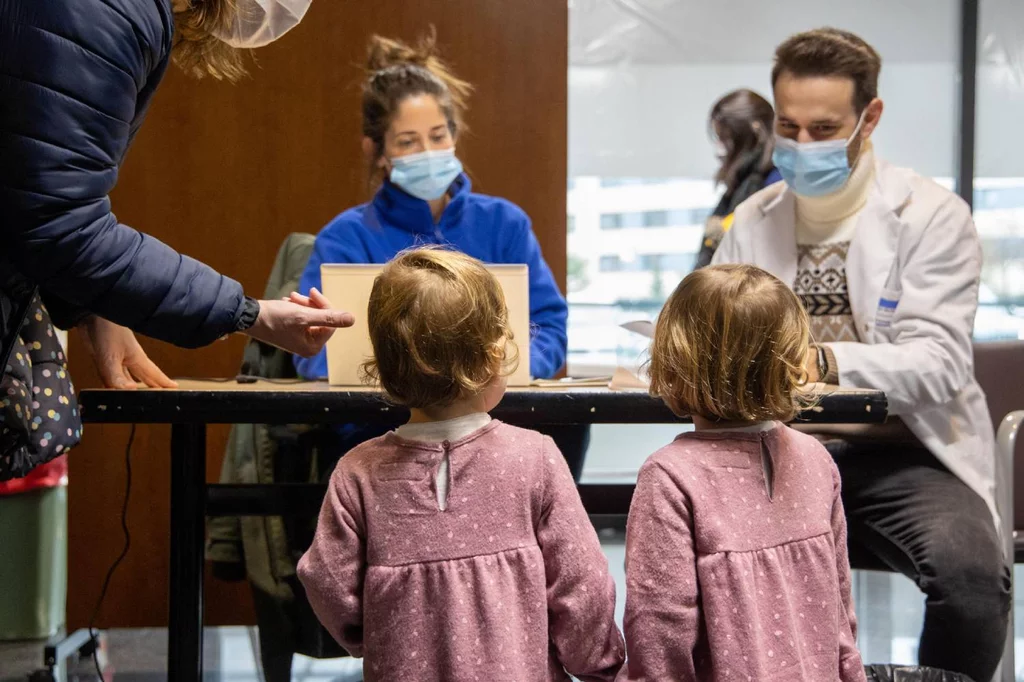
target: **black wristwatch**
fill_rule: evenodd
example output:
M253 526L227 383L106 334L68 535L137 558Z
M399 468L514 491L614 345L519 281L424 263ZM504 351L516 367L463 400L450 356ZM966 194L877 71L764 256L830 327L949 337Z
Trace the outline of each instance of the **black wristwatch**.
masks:
M255 324L260 312L260 306L258 301L251 297L245 296L243 311L236 324L235 332L243 332L249 329Z

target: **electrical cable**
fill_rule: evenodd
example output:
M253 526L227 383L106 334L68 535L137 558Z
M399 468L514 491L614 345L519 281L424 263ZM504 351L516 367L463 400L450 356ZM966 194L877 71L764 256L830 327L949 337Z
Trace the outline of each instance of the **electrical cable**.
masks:
M103 682L104 678L99 661L99 644L94 628L95 623L115 572L118 567L128 554L131 546L131 536L127 521L128 508L132 482L131 450L136 434L136 425L132 423L125 451L126 480L120 520L124 539L123 549L108 571L104 580L100 595L89 622L88 629L93 642L93 649L92 656L99 681Z

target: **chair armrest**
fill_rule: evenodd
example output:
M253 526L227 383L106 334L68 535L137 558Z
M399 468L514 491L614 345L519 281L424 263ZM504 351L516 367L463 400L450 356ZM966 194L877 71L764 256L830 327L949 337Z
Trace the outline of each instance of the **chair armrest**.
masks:
M1013 460L1013 451L1019 431L1024 421L1024 409L1009 413L1005 416L1000 423L997 435L997 442L1000 452L1009 459L1012 468Z
M1017 410L1006 415L1000 423L997 435L997 469L1005 478L1001 487L997 484L996 488L1002 493L997 501L1002 522L1006 556L1010 565L1011 577L1011 590L1014 590L1012 577L1015 561L1015 516L1014 469L1015 447L1021 426L1024 421L1024 410ZM999 677L1003 680L1015 680L1015 628L1011 614Z
M1003 493L999 497L997 503L1004 528L1003 533L1006 544L1007 557L1012 559L1014 555L1014 520L1015 512L1014 489L1014 458L1017 438L1024 420L1024 410L1018 410L1008 414L1001 420L997 435L997 475L1005 482L1003 486L996 485L998 491L1001 486Z

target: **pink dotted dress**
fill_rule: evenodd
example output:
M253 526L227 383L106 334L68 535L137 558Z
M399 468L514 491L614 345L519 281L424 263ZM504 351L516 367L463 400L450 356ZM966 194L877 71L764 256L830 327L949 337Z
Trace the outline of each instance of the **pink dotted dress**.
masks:
M813 438L776 423L751 432L709 431L685 434L650 457L640 471L631 509L627 534L627 596L624 626L629 658L619 680L730 682L863 682L866 678L855 642L856 621L851 596L845 522L838 471L827 451Z
M549 437L489 420L485 425L458 439L439 443L410 440L393 433L360 445L342 458L333 474L313 544L299 564L299 575L318 618L353 656L363 656L365 681L569 681L569 673L583 680L614 680L624 660L623 640L614 622L615 589L596 535L583 508L565 460Z

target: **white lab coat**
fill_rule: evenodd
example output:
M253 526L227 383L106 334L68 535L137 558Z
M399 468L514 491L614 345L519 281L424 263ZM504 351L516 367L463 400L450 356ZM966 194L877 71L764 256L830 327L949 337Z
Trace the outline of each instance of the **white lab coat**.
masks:
M877 161L875 180L850 245L846 268L853 318L862 343L829 343L838 364L840 385L885 391L891 414L900 416L908 427L945 466L985 500L999 529L999 516L995 496L995 439L986 399L974 376L972 338L982 263L982 250L968 205L956 195L912 171ZM781 182L753 195L736 210L734 222L715 254L713 263L747 263L757 265L790 284L796 279L795 195Z

